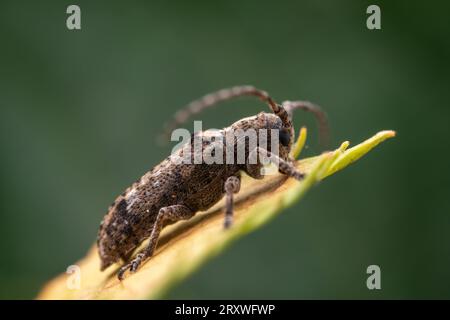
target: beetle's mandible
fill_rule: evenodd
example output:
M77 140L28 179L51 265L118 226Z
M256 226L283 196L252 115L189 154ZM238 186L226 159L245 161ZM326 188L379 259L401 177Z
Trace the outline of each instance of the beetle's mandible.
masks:
M223 164L189 163L176 164L168 157L123 192L110 207L100 226L97 239L97 244L101 261L101 271L121 260L125 264L119 269L118 277L121 281L126 271L135 272L143 261L151 257L155 251L161 230L167 225L180 220L190 219L196 212L210 208L225 196L226 200L225 219L225 228L231 227L233 214L233 195L240 190L240 172L244 172L254 179L263 179L261 172L263 164L258 156L256 163L248 161L244 163L235 162ZM268 104L272 113L262 112L254 116L239 120L220 132L224 135L231 130L277 130L279 139L275 151L271 143L265 143L266 149L262 148L258 139L256 148L250 150L250 145L244 144L245 160L253 153L270 158L278 167L279 172L299 180L305 176L294 167L290 152L294 141L294 130L292 122L292 113L295 108L312 112L317 118L321 135L326 137L327 124L325 115L319 107L307 101L286 101L279 105L266 92L250 86L239 86L215 92L193 102L177 113L173 122L168 125L167 130L172 130L191 116L219 102L242 96L255 96ZM148 245L131 259L136 248L146 239L150 239ZM183 147L176 152L181 156L187 149ZM202 149L208 148L209 141L202 142ZM235 147L233 157L239 156ZM194 134L202 136L206 132L199 132Z

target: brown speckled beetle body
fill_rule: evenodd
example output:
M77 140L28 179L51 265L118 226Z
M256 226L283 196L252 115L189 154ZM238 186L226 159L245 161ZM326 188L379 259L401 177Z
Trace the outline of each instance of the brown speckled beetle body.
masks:
M124 273L128 270L135 272L143 261L153 255L161 231L166 225L194 216L196 212L210 208L226 195L225 228L232 224L233 204L233 194L240 190L240 172L243 171L255 179L262 179L261 170L263 164L258 160L256 164L245 163L241 164L237 161L231 164L193 164L176 164L168 157L128 188L114 201L100 226L97 241L101 262L101 271L121 259L125 264L118 272L119 279L123 278ZM302 179L304 175L296 169L290 156L294 135L294 129L292 123L292 111L297 108L312 112L317 116L322 131L326 129L326 121L324 115L317 106L305 101L286 101L280 106L270 98L267 93L250 86L239 86L218 91L190 104L187 108L178 112L174 122L168 127L169 131L186 120L189 116L215 104L218 102L245 95L255 96L268 103L273 113L262 112L257 115L240 120L219 132L225 136L229 130L245 129L275 129L279 134L279 141L276 159L276 163L280 172L297 179ZM270 143L266 150L259 147L259 140L257 150L250 150L246 144L245 159L254 151L263 156L272 155ZM131 256L137 247L148 238L150 243L129 262ZM176 152L181 156L193 145L194 139L191 139L191 145L186 144ZM202 142L202 150L211 143L206 140ZM199 132L194 135L202 135L206 132ZM237 156L236 149L233 155Z

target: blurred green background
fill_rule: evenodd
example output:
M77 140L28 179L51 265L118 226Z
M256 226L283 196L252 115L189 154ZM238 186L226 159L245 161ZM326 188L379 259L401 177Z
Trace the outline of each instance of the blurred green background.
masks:
M99 223L113 199L137 178L169 154L171 146L160 147L154 142L164 122L189 101L214 90L239 84L251 84L266 90L277 100L307 99L322 105L328 113L332 127L333 148L345 139L357 143L382 129L396 129L398 136L382 145L358 163L321 183L298 204L261 229L239 241L171 292L169 298L450 298L450 188L448 171L450 38L449 18L450 4L443 1L236 1L182 1L159 3L152 1L77 1L2 1L0 13L0 147L0 215L0 298L33 298L44 283L83 256L94 241ZM267 108L256 100L242 98L201 114L205 126L217 128ZM307 125L311 132L306 156L320 152L314 122L311 115L297 112L295 126ZM82 31L69 31L66 27L66 7L74 2L81 7ZM382 30L372 31L366 28L366 9L369 4L379 4L382 11ZM369 291L366 287L366 267L372 264L381 266L381 290Z

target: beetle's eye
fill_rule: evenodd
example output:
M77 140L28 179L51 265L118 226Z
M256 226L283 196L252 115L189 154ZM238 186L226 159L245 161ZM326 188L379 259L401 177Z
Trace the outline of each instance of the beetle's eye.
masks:
M279 139L282 145L284 146L288 146L290 142L290 135L288 131L285 129L283 129L279 131Z

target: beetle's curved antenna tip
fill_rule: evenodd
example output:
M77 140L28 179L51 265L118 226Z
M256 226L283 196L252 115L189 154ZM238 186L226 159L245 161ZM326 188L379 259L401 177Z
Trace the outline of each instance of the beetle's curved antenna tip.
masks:
M319 143L322 148L326 150L330 144L330 127L328 121L327 115L322 109L321 107L308 101L283 101L282 105L291 118L293 120L293 110L300 109L305 111L310 112L315 116L319 131Z

